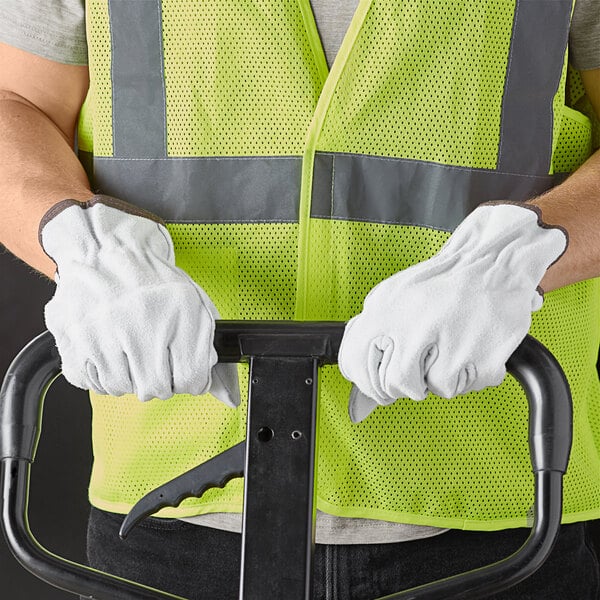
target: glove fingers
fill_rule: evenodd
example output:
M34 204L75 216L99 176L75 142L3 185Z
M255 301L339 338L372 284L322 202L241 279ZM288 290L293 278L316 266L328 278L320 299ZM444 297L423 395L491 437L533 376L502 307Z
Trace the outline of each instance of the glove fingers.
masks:
M378 380L376 373L380 360L380 356L375 349L371 351L372 344L360 332L360 315L351 319L346 325L338 356L338 365L341 373L345 378L353 383L367 396L383 404L387 400L381 394L381 387L374 387L373 382ZM375 377L372 376L371 371L375 371ZM372 362L373 368L368 367Z
M201 395L207 392L211 382L211 370L218 360L213 346L214 330L214 320L210 309L212 303L195 284L179 290L179 310L164 315L151 329L153 339L146 341L152 348L132 348L129 356L137 357L137 361L131 361L131 376L136 395L142 400L154 398L168 399L177 393ZM181 314L186 314L187 320L181 320ZM132 335L126 339L136 340Z
M199 286L190 278L190 282L194 285L204 309L211 315L213 321L221 318L218 310L216 306L205 291Z
M88 343L83 347L71 346L68 352L62 352L61 346L67 345L63 340L62 344L57 344L61 352L62 360L61 371L66 380L73 385L84 390L90 390L98 394L120 396L133 391L127 357L118 344L113 344L106 354L95 348L90 348Z
M388 336L379 336L372 341L368 348L366 365L369 382L374 392L373 397L377 400L379 404L388 404L394 400L385 393L384 388L384 379L393 349L393 342Z
M358 387L353 385L351 391L349 398L348 407L349 417L353 423L358 423L364 420L378 405L378 403L361 392Z
M541 309L544 301L544 297L540 290L542 288L537 288L532 298L531 308L531 312L535 312Z
M458 366L450 364L447 360L438 359L435 364L431 366L426 377L427 386L431 392L438 396L445 398L451 398L455 396L464 394L473 389L477 379L477 369L474 363L470 362L464 365Z
M211 370L217 361L217 355L212 344L212 335L204 331L199 331L199 327L194 329L198 336L177 336L173 341L169 349L170 357L170 370L174 393L184 393L194 395L202 395L208 392L211 382Z
M477 369L474 363L471 362L462 367L459 373L457 385L457 394L465 394L471 391L476 384L477 378Z
M105 388L101 385L98 370L96 365L90 360L86 360L85 365L85 373L87 377L87 385L84 383L83 387L91 390L100 395L104 395L108 394ZM83 378L81 381L83 382Z
M495 387L501 385L506 375L506 369L505 364L496 362L490 362L489 364L483 363L478 364L477 369L477 378L469 391L479 391L487 387Z
M171 364L172 360L169 348L154 348L148 354L147 361L130 361L130 369L133 393L143 402L156 398L163 399L168 399L174 395ZM132 355L139 356L139 352Z
M380 348L381 360L377 371L378 379L378 384L386 400L385 404L389 404L401 397L406 397L415 400L422 400L427 396L428 390L425 382L423 369L425 360L428 361L432 348L428 346L427 351L422 353L419 359L415 359L411 353L404 352L400 344L386 336L381 336L372 343L372 348ZM376 350L373 350L374 356L376 356Z
M240 396L237 367L235 364L217 363L212 370L212 381L210 386L209 393L229 407L236 408L240 403Z
M159 338L168 340L170 360L170 372L173 385L173 393L182 393L194 395L201 395L207 393L211 382L211 370L217 361L217 355L213 346L214 334L214 314L218 315L214 305L202 290L192 281L190 286L180 295L180 308L186 315L186 321L181 321L179 313L175 312L172 316L171 323L163 322L163 329Z
M134 388L131 377L128 357L120 348L116 348L110 354L109 360L104 356L99 357L95 361L89 360L86 361L86 371L90 380L94 382L98 388L106 391L102 392L96 392L115 396L119 396L132 393ZM93 390L97 391L95 386Z

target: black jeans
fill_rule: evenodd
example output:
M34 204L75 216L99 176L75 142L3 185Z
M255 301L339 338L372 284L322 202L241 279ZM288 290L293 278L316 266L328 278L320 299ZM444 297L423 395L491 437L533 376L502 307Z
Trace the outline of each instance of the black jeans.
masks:
M88 529L88 559L91 566L168 591L192 600L237 600L239 576L240 535L172 520L150 518L137 527L124 543L117 535L123 516L92 509ZM489 533L454 530L428 539L392 544L316 545L314 600L368 600L490 563L505 557L520 547L528 535L528 530L518 529ZM589 540L585 522L562 527L557 543L549 559L532 577L504 593L493 596L494 600L600 600L600 572L598 559Z

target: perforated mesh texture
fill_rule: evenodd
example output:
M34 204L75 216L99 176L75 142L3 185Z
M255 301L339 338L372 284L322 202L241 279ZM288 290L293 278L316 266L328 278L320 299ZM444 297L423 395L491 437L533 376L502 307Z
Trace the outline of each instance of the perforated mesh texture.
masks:
M566 94L566 104L574 108L585 94L585 90L580 73L569 65L567 69Z
M91 109L91 96L89 93L80 112L77 129L78 147L79 151L93 152L93 125L92 121L93 117L93 113Z
M592 129L592 148L595 150L600 148L600 120L596 114L585 92L580 73L574 69L569 68L568 72L567 89L567 105L574 108L581 113L587 116L590 121Z
M195 279L215 302L223 319L292 319L294 309L297 265L297 246L298 224L278 224L187 225L183 224L172 224L168 226L174 242L177 254L177 263Z
M502 401L491 391L452 400L404 401L377 411L359 426L349 424L346 402L349 386L332 366L323 373L318 493L319 507L332 513L453 527L490 528L522 525L531 501L531 476L527 457L525 400L513 381L505 382ZM501 98L514 2L492 2L466 6L438 1L421 2L409 1L381 3L382 9L369 15L333 99L317 149L406 157L493 169L496 161ZM173 156L300 153L321 83L295 1L259 3L225 0L217 17L206 3L163 0L169 154ZM97 452L90 492L91 501L99 507L122 512L148 490L239 441L244 435L243 411L230 411L213 399L184 397L141 404L135 399L94 398L94 439ZM215 300L223 318L292 318L295 313L298 226L294 225L170 225L179 263ZM368 290L385 277L436 252L449 234L410 227L312 220L310 230L306 319L344 320L357 313ZM593 443L600 444L600 401L595 366L600 295L596 282L587 282L548 295L543 310L535 316L532 332L548 345L564 366L575 395L576 417L575 440L565 496L567 519L600 517L600 462ZM108 59L92 58L97 83L94 93L94 150L97 155L111 155L110 66ZM241 508L241 486L239 480L163 515L180 516ZM90 0L93 55L110 56L106 0ZM413 48L415 32L423 32L429 41L394 68L390 54ZM458 57L454 67L435 58L450 50ZM473 67L488 65L478 78L472 78ZM555 162L579 160L568 152ZM284 27L278 17L292 17ZM456 110L467 103L471 111Z
M130 506L148 492L192 467L207 460L225 448L232 446L245 438L244 410L232 411L210 396L194 397L182 394L168 401L152 400L142 404L134 395L115 398L91 393L94 417L93 438L94 447L106 450L95 457L89 492L92 503L102 509L117 512L128 512ZM218 503L218 511L234 511L240 509L239 499L243 488L240 480L233 480L223 489L214 489L207 492L202 500L206 511ZM183 514L197 514L199 510L189 509L199 504L196 499L188 499L179 510L163 509L160 516L179 516ZM207 421L215 427L213 435L206 435ZM244 371L240 383L242 389L248 384Z
M98 156L111 156L113 152L112 131L112 96L111 73L111 44L109 26L108 0L89 0L86 4L86 22L89 51L90 86L88 107L92 114L92 124L94 139L94 154Z
M591 125L588 119L582 114L566 107L563 107L562 119L557 119L560 123L560 131L555 151L552 160L552 169L554 173L570 173L580 166L590 155L592 150L591 131Z
M150 490L245 438L245 406L234 412L209 396L197 397L181 395L169 401L154 400L143 404L133 396L116 399L92 395L94 414L94 446L103 450L96 455L89 494L95 505L108 510L126 512L129 506ZM177 252L177 264L189 273L215 301L223 319L289 319L293 316L297 265L297 224L268 225L262 224L224 226L171 224L169 228ZM213 510L226 511L241 510L242 484L234 479L223 489L213 489L201 501L189 499L177 510L163 509L162 516L178 516ZM240 366L240 387L244 401L247 388L247 367Z
M525 516L532 503L532 480L527 441L527 404L519 385L509 377L499 391L492 389L450 400L431 397L420 403L402 399L390 407L380 408L364 422L355 426L348 421L346 404L350 386L332 366L323 371L319 468L319 507L332 513L413 522L427 522L449 527L482 528L525 525ZM322 250L312 253L307 319L343 320L360 310L362 300L373 284L397 271L435 254L449 234L432 230L384 225L314 220L311 225L311 246ZM599 441L600 390L594 368L598 343L599 282L585 282L547 295L543 310L535 314L531 333L550 348L565 369L575 397L576 425L571 465L566 481L565 512L578 513L600 505L600 459L591 439ZM589 342L590 331L595 337Z
M554 151L551 172L556 173L569 173L581 166L594 150L600 147L600 123L586 95L580 73L569 65L566 55L565 64L557 92L553 102L553 107L555 116L553 130Z
M440 0L408 1L379 3L377 11L370 11L341 77L326 119L317 149L411 158L479 168L494 168L497 160L501 106L514 7L514 2L453 3Z
M318 499L320 508L336 514L471 528L489 528L522 525L532 500L532 482L527 447L527 405L519 386L509 378L500 392L489 390L448 401L431 396L421 404L402 399L389 408L379 409L361 425L349 424L346 401L349 385L333 366L322 370ZM153 401L144 405L133 399L94 398L94 411L106 426L95 429L95 442L112 451L101 459L113 463L104 471L102 462L96 462L91 493L97 506L120 511L148 490L244 438L243 411L230 411L212 399L181 396L171 402ZM178 261L208 290L212 290L224 318L288 318L293 310L295 255L296 226L282 225L270 244L256 244L256 234L242 226L169 226L178 251ZM589 449L600 440L600 396L594 371L595 355L589 344L582 343L589 331L597 331L597 313L583 312L575 306L598 306L599 292L596 283L584 283L547 295L543 311L535 315L532 333L552 349L567 373L575 397L576 425L570 470L566 479L565 510L573 518L600 505L599 458ZM333 274L315 264L309 318L343 320L358 311L363 297L374 283L415 262L424 260L437 251L449 234L408 227L320 221L312 240L331 252L340 266ZM181 510L164 510L163 516L179 516L214 510L240 510L241 482L232 482L223 490L213 490L201 501L189 499ZM237 262L237 269L226 269L227 273L236 273L237 289L228 300L218 293L225 270L205 268L205 260L220 255L221 264ZM329 299L330 280L346 283L351 292ZM239 264L260 264L261 256L270 261L272 270L240 271ZM332 238L330 229L347 242L326 246L323 240ZM385 241L388 248L404 248L403 254L382 250ZM122 438L122 423L128 423L129 439ZM127 476L133 462L137 471L135 481ZM206 433L206 422L214 424L214 435ZM140 448L131 444L132 439L145 440ZM248 383L244 371L241 384L243 390ZM114 502L105 494L108 489L114 492ZM277 307L271 315L269 305Z
M566 87L568 76L568 53L565 53L561 78L552 104L554 119L553 117L552 146L553 155L556 152L559 142L565 142L565 131L563 127L565 101L566 99ZM550 172L556 172L551 169L555 166L554 155L553 157Z
M225 155L302 154L304 140L322 84L311 46L302 21L299 2L285 1L256 3L239 0L225 0L218 3L162 0L165 77L167 95L168 154L172 156Z

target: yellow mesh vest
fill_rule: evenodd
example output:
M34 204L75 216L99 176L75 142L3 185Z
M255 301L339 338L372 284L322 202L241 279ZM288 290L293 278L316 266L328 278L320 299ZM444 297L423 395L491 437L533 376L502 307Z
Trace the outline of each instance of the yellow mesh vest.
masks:
M571 6L566 2L528 3L504 1L362 0L330 74L319 41L308 0L276 2L163 0L158 8L127 0L88 0L91 88L81 129L81 149L94 154L94 182L99 190L145 206L166 217L176 247L177 261L214 299L223 318L346 320L358 311L368 290L382 279L437 252L456 224L481 201L503 198L526 199L556 183L554 175L574 170L590 153L590 126L587 118L564 105L567 33ZM509 379L499 388L446 401L432 396L420 403L402 399L355 426L349 422L346 405L350 386L334 367L323 368L321 385L318 508L332 514L447 527L490 529L524 525L533 495L527 451L527 406L519 386ZM243 410L231 411L212 398L183 396L141 404L135 397L93 397L95 462L89 494L94 506L123 513L144 493L239 441L245 434ZM595 362L598 346L599 289L594 280L549 293L530 331L554 352L568 375L575 399L575 438L565 491L565 521L600 517L600 401ZM177 517L242 509L240 480L160 514ZM540 77L528 84L526 74L533 60ZM537 56L523 51L527 40L540 45ZM248 382L240 366L242 390Z

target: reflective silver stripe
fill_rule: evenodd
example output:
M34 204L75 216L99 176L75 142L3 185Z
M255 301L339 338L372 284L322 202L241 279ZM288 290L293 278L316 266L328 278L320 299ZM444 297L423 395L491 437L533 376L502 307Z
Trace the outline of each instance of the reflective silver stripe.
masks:
M470 169L411 160L346 154L318 153L315 158L311 217L421 226L452 231L479 203L489 200L525 200L540 194L562 180L565 175L547 176L518 175L489 170ZM120 159L96 157L94 161L94 187L100 193L118 197L155 213L170 222L216 223L271 222L297 222L298 216L302 161L301 157L228 157L145 159Z
M113 95L112 99L113 121L113 156L121 158L143 157L148 158L166 157L166 109L163 70L161 0L108 0L112 50L111 74Z
M315 158L311 217L320 218L422 226L452 231L479 203L490 200L525 200L540 194L562 180L565 176L540 176L518 175L489 170L469 169L405 159L385 158L361 155L318 153Z
M559 85L567 43L572 5L571 0L517 0L516 5L510 54L508 63L502 109L500 142L498 158L498 171L534 174L539 175L549 173L552 152L553 116L552 102Z
M94 187L100 193L117 197L150 211L170 222L215 223L241 222L298 222L302 157L225 157L146 159L121 159L94 157Z

